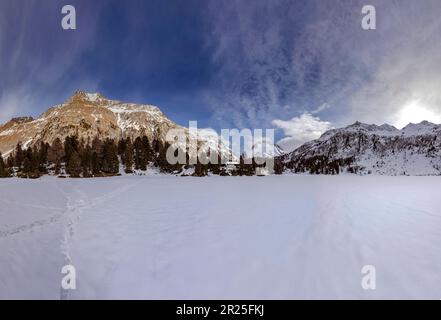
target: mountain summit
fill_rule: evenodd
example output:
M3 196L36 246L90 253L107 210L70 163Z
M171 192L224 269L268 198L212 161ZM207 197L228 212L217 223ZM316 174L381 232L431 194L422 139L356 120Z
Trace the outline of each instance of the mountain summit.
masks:
M302 172L331 174L345 172L365 174L404 175L439 175L441 171L441 125L434 124L426 121L416 124L410 124L400 130L390 125L385 124L380 126L358 122L344 128L328 130L318 139L306 143L287 155L281 157L285 167L294 172Z
M117 141L121 139L130 137L134 140L137 137L145 135L150 141L159 140L165 141L166 134L171 129L182 129L187 136L190 132L167 118L158 107L151 105L129 103L108 99L98 93L88 93L79 90L64 103L53 107L36 119L29 117L15 118L0 126L0 152L5 156L11 153L20 141L24 148L44 142L51 144L57 137L63 141L66 137L74 135L85 141L91 141L96 137L103 140L109 138ZM199 137L200 143L199 148L218 146L217 141L209 141L203 137ZM229 156L230 150L221 144L218 151L225 156Z

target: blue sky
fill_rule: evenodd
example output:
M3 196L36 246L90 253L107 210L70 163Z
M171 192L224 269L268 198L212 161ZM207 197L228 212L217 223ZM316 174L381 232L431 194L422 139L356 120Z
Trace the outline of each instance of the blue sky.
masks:
M275 128L279 139L285 137L297 144L315 137L328 128L347 125L357 120L380 124L386 122L399 126L425 119L441 123L441 2L437 0L368 1L377 8L377 30L367 31L361 29L361 8L367 1L315 0L306 1L286 0L127 0L123 1L107 0L0 0L0 123L13 116L26 115L37 116L51 106L63 102L77 89L100 93L110 98L158 105L171 119L185 126L189 120L198 120L200 127L223 128ZM64 31L61 27L61 7L66 4L74 5L77 12L77 30Z

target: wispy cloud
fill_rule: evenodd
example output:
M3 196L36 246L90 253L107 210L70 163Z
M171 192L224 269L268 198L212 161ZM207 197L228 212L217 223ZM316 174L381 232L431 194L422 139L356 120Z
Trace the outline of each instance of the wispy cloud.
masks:
M214 108L216 118L227 121L226 117L233 117L234 124L241 126L268 126L274 118L289 118L303 110L311 112L311 106L334 104L357 86L365 75L364 64L356 64L346 41L356 42L349 29L360 29L360 15L361 5L358 9L348 1L340 1L330 3L321 1L282 1L229 1L220 7L214 2L208 18L212 21L212 31L209 35L208 43L216 49L212 59L219 66L213 82L218 93L211 94L208 103ZM354 79L346 79L349 74Z
M71 32L60 30L61 5L58 0L13 0L0 2L0 122L16 114L35 114L62 100L77 88L93 90L98 86L108 88L116 98L132 99L137 91L137 100L149 102L148 97L154 95L157 101L168 101L182 117L201 116L205 125L220 128L270 128L274 119L287 121L305 114L338 127L357 121L398 124L411 120L418 110L427 110L427 115L441 114L441 20L439 16L441 5L440 0L373 0L369 3L377 7L377 30L367 31L361 29L361 7L367 3L363 0L241 0L173 1L155 5L153 15L150 4L134 0L122 5L120 1L69 1L77 7L78 30ZM410 105L417 108L406 113L401 112ZM180 96L185 103L172 103ZM148 9L151 17L145 18Z
M90 85L92 81L88 80L87 75L78 75L73 68L78 65L78 61L83 53L93 48L96 34L96 18L98 11L94 9L95 5L89 2L83 2L76 0L69 2L77 7L77 13L78 29L74 31L66 31L61 28L61 5L59 1L50 0L46 1L24 0L0 2L0 70L2 70L0 80L0 122L4 122L13 116L22 115L37 115L48 107L62 101L75 90L86 84Z
M208 93L207 103L212 107L216 121L228 121L232 118L236 126L267 127L279 122L272 119L294 119L296 125L301 121L330 122L337 126L343 126L357 121L396 124L413 119L402 119L402 109L417 100L429 114L439 114L441 110L441 22L439 15L441 4L438 0L411 1L374 0L369 3L377 7L377 30L366 31L361 28L361 9L365 1L254 1L228 1L219 6L218 1L213 1L207 16L211 24L211 30L207 42L214 49L213 60L218 66L217 72L213 79L214 90ZM323 106L333 105L332 109L323 108L320 119L316 117L316 105ZM304 111L304 116L296 116Z

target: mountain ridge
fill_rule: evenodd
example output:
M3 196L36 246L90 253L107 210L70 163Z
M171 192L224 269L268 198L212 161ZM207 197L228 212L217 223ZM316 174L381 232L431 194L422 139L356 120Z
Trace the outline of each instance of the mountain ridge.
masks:
M14 149L17 143L21 142L24 148L43 142L51 144L57 137L63 141L66 137L74 135L89 142L96 137L103 139L109 138L116 141L129 137L133 140L137 137L145 135L151 141L157 139L165 141L167 133L172 129L181 130L187 137L191 134L188 129L177 124L168 118L164 114L157 106L124 102L117 100L108 99L98 93L87 93L83 91L78 91L63 103L49 108L37 118L27 117L14 118L0 126L0 151L4 157L8 156ZM218 152L225 156L231 157L231 151L220 141L210 141L215 138L199 136L199 143L198 147L204 150L216 146Z
M318 139L307 142L293 151L280 157L285 167L289 171L299 173L313 173L332 174L346 172L365 174L404 175L441 175L441 125L425 121L415 124L411 123L400 130L388 124L379 125L362 123L358 121L343 128L329 130L322 134Z
M282 164L285 171L300 173L334 174L347 172L362 174L403 175L441 175L441 125L425 121L416 124L411 123L400 129L388 124L368 124L358 121L345 127L332 129L325 132L317 139L305 143L293 151L285 154L276 144L270 144L265 140L255 142L251 150L260 157L274 157ZM78 91L63 103L51 107L35 119L29 116L13 118L0 126L0 152L4 158L11 154L19 141L24 149L42 142L50 144L57 138L62 140L70 136L76 136L81 140L88 142L95 138L118 140L146 136L150 141L159 140L165 141L167 133L172 129L182 130L188 139L193 134L190 130L175 123L164 115L159 107L152 105L131 103L108 99L98 93L87 93L83 91ZM198 129L198 148L206 151L215 148L224 157L233 158L232 150L217 137L204 133L204 129Z

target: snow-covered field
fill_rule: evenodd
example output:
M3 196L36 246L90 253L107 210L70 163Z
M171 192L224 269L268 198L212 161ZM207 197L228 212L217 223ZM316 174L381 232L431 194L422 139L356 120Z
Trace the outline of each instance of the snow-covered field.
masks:
M267 299L278 298L424 298L441 299L441 181L440 177L322 176L217 177L199 178L159 176L131 176L96 179L61 179L46 177L38 180L0 179L0 298L43 298L47 299L110 298L176 298L180 299L227 298ZM69 291L60 289L61 267L71 263L76 269L78 289ZM361 285L363 265L373 265L376 269L376 290L364 290Z

